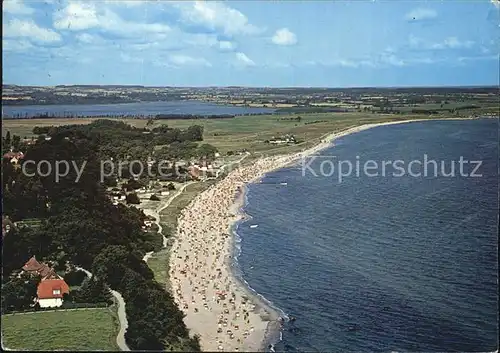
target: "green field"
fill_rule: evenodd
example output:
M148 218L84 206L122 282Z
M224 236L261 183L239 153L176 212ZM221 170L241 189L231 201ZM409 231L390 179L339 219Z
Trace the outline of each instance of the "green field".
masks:
M17 350L117 350L116 339L118 327L118 320L115 313L109 308L100 308L98 309L82 309L66 311L39 312L24 314L2 315L2 347Z
M336 130L340 130L352 126L367 123L412 119L429 119L424 115L398 115L362 113L319 113L315 114L302 114L300 122L286 119L299 116L299 114L241 116L230 119L206 119L192 120L186 119L164 120L157 120L149 127L156 127L162 125L179 128L186 128L192 125L202 125L204 129L204 139L206 143L214 144L222 153L232 150L245 149L254 152L272 151L280 147L267 144L263 142L271 137L286 134L293 134L300 140L309 141L317 139L326 134ZM32 136L33 126L55 126L73 124L87 124L96 119L73 118L75 119L10 119L2 121L4 134L8 131L13 135ZM134 126L141 128L146 127L147 119L121 119Z

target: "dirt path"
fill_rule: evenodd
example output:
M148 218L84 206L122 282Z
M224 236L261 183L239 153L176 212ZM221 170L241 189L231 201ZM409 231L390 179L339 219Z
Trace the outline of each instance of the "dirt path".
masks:
M184 191L186 187L194 183L195 182L190 182L183 184L181 188L177 190L177 192L164 203L154 210L147 209L143 209L143 211L146 215L154 217L155 219L154 223L158 226L158 233L162 234L163 240L163 248L167 248L167 237L163 233L163 229L160 223L160 213L171 204L173 200L177 197ZM146 253L142 260L146 262L154 254L154 250L150 252Z
M125 333L128 327L128 321L126 315L125 306L125 302L121 294L115 290L109 289L114 298L117 300L118 306L118 317L120 325L119 331L116 338L116 342L121 351L130 351L130 350L126 343L125 338ZM91 272L81 267L76 267L76 269L85 272L89 279L93 276Z

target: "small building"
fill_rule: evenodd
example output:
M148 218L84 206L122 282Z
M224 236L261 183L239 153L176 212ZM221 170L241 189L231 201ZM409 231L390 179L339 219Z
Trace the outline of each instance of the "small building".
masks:
M69 286L51 267L46 264L38 262L34 256L29 259L22 269L26 272L31 274L40 276L41 280L37 287L37 298L36 300L41 308L54 307L60 307L63 303L63 295L69 293Z
M272 139L264 141L267 143L274 144L293 144L297 143L296 138L292 135L284 135L286 136L278 137L273 137Z
M44 278L39 284L37 288L37 301L41 308L54 307L60 307L63 303L63 294L69 294L69 287L66 282L62 279L58 278Z
M40 263L36 260L35 256L32 256L26 263L22 268L25 272L42 277L42 279L50 275L56 275L54 271L51 267L44 263Z
M22 142L23 143L27 145L32 145L36 143L36 141L35 140L31 138L32 139L28 138L25 138L21 140Z
M188 172L191 177L196 180L200 178L200 168L196 166L192 166L188 168Z

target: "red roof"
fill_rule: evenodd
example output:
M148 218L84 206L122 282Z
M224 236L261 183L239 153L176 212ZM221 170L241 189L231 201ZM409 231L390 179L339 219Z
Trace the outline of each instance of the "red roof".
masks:
M45 279L40 282L37 289L37 295L38 299L45 299L62 298L64 293L69 293L69 287L65 281L61 279ZM56 295L54 291L59 291Z
M43 278L48 276L54 273L54 270L47 265L46 264L42 264L42 267L37 271L40 275Z
M35 273L39 275L43 278L45 278L51 276L55 276L59 278L55 272L51 267L44 263L39 263L36 259L34 255L33 257L29 259L27 263L23 266L23 270L28 272Z
M21 152L8 152L3 155L4 159L5 158L11 159L15 157L19 159L24 157L24 154Z
M32 272L37 271L41 269L43 265L41 265L36 259L34 255L33 257L29 259L25 265L23 266L23 270Z

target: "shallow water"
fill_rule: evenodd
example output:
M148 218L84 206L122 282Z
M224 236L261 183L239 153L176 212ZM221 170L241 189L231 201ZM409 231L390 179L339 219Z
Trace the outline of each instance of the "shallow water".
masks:
M438 175L393 177L389 166L385 177L351 176L339 181L337 171L330 176L315 176L310 172L303 174L300 165L287 168L268 174L261 183L249 185L245 210L253 219L239 225L237 231L241 238L240 271L250 286L284 312L298 319L283 327L283 339L275 349L289 351L448 351L492 351L496 349L498 329L497 316L497 293L498 162L498 119L483 119L471 121L431 121L378 127L341 138L311 163L312 169L318 171L323 161L349 160L354 164L358 155L362 165L368 159L380 162L400 159L404 161L430 159L445 162L445 171L449 172L452 160L457 162L455 177ZM458 174L458 162L461 156L467 160L483 160L478 172L483 177L463 177ZM473 168L467 165L464 170L469 175Z

